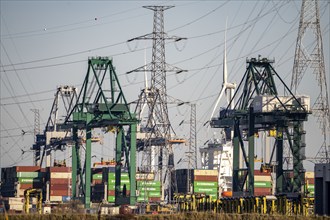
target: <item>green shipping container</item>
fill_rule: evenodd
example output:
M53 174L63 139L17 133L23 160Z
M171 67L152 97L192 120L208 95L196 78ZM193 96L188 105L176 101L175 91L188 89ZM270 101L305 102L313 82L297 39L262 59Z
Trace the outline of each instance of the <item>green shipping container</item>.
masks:
M139 193L139 197L144 197L146 194L147 199L149 197L161 197L161 192L160 191L158 192L146 192L140 191Z
M115 196L108 196L108 202L114 203L115 201Z
M151 192L152 191L153 192L162 190L159 188L161 187L143 187L139 186L141 187L137 187L137 190L141 191L139 192L144 191L150 191Z
M92 180L102 180L102 174L95 174L92 176Z
M271 182L267 181L255 181L254 183L254 187L261 188L270 188L271 186Z
M313 191L314 193L314 184L309 184L307 188L309 191Z
M213 194L216 194L217 192L217 188L212 188L198 187L194 187L194 192L197 193Z
M205 187L203 188L210 187L216 187L218 186L218 182L214 182L198 181L194 181L194 187Z
M42 181L41 178L32 178L24 177L20 177L19 179L18 177L18 182L22 184L29 183L40 183Z
M159 181L137 181L137 186L140 187L146 186L150 187L148 186L155 187L159 187L161 186L161 182Z
M130 184L130 182L127 178L127 180L122 180L121 178L121 185L127 184L126 185ZM110 185L115 185L115 180L113 179L114 180L109 180L108 183Z
M121 173L121 179L129 179L129 177L128 173ZM115 173L108 173L108 179L115 179Z
M40 177L39 178L43 177L43 173L39 172L17 172L16 175L16 177L23 177L32 178L36 178Z
M115 185L108 185L108 190L115 190ZM126 190L130 190L130 185L126 185ZM121 190L123 190L123 186L125 185L121 185Z
M137 197L137 202L141 202L148 201L148 197L139 197L141 196Z

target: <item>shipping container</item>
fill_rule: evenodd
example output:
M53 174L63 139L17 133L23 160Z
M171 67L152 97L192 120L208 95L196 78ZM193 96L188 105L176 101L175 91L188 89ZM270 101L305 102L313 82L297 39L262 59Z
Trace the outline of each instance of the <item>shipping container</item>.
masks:
M259 187L255 187L254 190L255 193L271 193L272 192L272 188L267 188L261 187L261 188Z
M17 172L16 175L16 177L20 178L24 177L22 178L39 178L43 177L43 173L39 172Z
M69 196L71 194L71 190L50 190L50 196L62 196L60 197L65 196ZM62 202L62 197L61 200Z
M51 195L50 197L50 201L53 202L62 202L63 198L63 196L55 196Z
M43 184L39 182L40 183L29 183L19 184L19 189L25 189L34 188L38 188L38 189L43 187Z
M218 170L194 170L194 176L218 176Z
M108 196L108 202L113 203L115 202L115 196Z
M71 178L53 178L51 179L50 180L50 184L64 184L69 185L67 184L71 185L72 181Z
M51 185L50 186L50 190L67 190L71 188L71 187L65 184L53 184Z
M214 182L198 181L194 181L194 187L206 187L204 188L209 187L207 188L211 187L216 188L218 187L218 182Z
M13 168L13 172L40 172L40 166L14 166Z
M268 181L255 181L254 183L254 187L266 188L270 188L272 185L272 183Z
M71 173L72 171L71 167L49 167L48 166L47 171L52 173L53 172L59 173L57 172Z
M102 173L100 174L96 173L98 174L93 174L92 176L92 180L102 180Z
M269 175L270 176L260 175L255 175L254 177L254 181L266 181L271 182L272 180L271 176Z
M40 183L42 182L42 178L36 178L24 177L21 177L17 178L17 181L22 184L25 183Z
M314 172L305 172L305 178L312 179L314 179Z
M136 173L136 180L154 180L155 176L154 177L154 173Z
M58 179L62 178L63 179L71 179L72 175L72 173L62 172L53 172L51 173L50 174L50 179L56 178Z
M146 186L159 187L161 186L161 182L159 181L137 181L137 185L138 187L141 186Z
M218 190L216 189L218 188L212 188L198 187L194 187L194 193L199 193L212 194L216 194Z
M155 192L156 191L160 191L161 190L160 187L137 187L137 190L141 191L139 192L144 191L151 191Z
M214 182L218 181L218 177L216 176L196 176L195 174L194 179L194 181L207 181Z

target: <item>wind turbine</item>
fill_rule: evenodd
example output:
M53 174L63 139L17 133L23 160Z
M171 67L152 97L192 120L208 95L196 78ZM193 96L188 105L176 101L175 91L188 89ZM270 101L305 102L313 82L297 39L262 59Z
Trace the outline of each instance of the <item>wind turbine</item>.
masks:
M225 93L227 103L228 105L233 97L234 91L236 87L236 83L229 83L227 80L227 75L228 75L227 71L227 67L226 48L226 41L227 23L227 19L226 21L225 37L224 39L225 43L224 47L223 66L223 79L222 88L216 101L216 103L214 107L209 121L211 121L212 118L224 93ZM234 102L231 102L230 110L234 108Z

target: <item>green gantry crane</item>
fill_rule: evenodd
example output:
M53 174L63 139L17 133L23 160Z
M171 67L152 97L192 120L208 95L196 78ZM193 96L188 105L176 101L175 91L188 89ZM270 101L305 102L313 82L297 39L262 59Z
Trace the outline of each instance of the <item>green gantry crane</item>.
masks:
M230 128L234 131L233 146L233 196L254 196L254 176L255 142L254 138L256 133L263 131L276 133L274 144L268 165L270 165L276 149L276 195L284 195L298 196L301 192L304 181L304 174L303 161L305 158L304 152L305 146L304 137L303 122L308 120L307 119L309 113L309 96L294 96L293 94L271 65L274 61L264 58L255 58L247 59L247 66L246 71L232 99L226 108L220 111L219 115L211 120L211 127L216 128ZM293 161L292 170L283 170L283 148L284 142L287 142L293 157ZM279 96L276 82L280 83L283 87L285 95ZM288 176L289 171L293 174L292 182ZM234 109L230 109L231 103L236 101ZM240 165L240 161L243 161L244 165Z
M115 175L116 179L115 184L115 201L116 205L125 204L135 205L136 201L136 142L136 134L137 120L134 114L130 112L128 105L121 87L113 65L112 60L107 57L88 58L88 70L75 106L67 118L72 119L66 123L71 124L73 132L73 139L76 145L72 147L72 194L74 198L84 196L85 208L90 208L91 194L91 140L93 128L112 127L116 128L116 158ZM122 155L125 155L130 181L130 197L126 198L121 195L120 190L121 168L123 167L122 160ZM80 144L78 138L78 130L86 130L86 145L85 162L83 166L79 154ZM76 182L80 176L80 183ZM82 177L84 172L85 178Z

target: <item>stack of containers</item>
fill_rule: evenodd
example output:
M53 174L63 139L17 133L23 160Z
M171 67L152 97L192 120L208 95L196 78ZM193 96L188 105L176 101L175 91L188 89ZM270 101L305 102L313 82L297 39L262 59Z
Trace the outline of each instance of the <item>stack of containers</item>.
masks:
M115 183L116 179L115 176L115 172L110 172L112 173L108 173L108 202L112 202L111 203L115 202ZM126 186L126 196L129 196L130 194L130 190L129 192L130 187L129 174L126 172L122 172L121 175L120 180L121 178L120 184L120 188L121 192L123 191L124 187L125 184Z
M254 194L255 196L259 196L272 195L272 184L271 173L268 173L262 172L259 170L255 170L254 173Z
M143 179L145 180L138 179L137 182L137 187L138 193L137 202L157 202L161 201L161 182L159 181L155 181L151 179Z
M103 169L103 173L102 177L103 179L103 183L106 182L107 182L108 186L107 187L107 198L108 202L113 203L115 202L115 180L116 182L115 173L115 168L114 166L110 166L108 167L104 167ZM121 192L123 191L124 185L126 185L126 195L127 197L130 196L130 185L129 176L127 170L121 170L121 180L120 184Z
M213 200L216 200L218 197L218 171L216 170L194 170L194 181L193 185L194 189L194 193L201 193L206 195L210 195Z
M71 167L48 167L47 169L46 167L47 175L47 181L49 181L50 201L53 202L67 202L70 200L71 194L71 180L72 176Z
M314 187L315 181L314 176L314 172L305 172L305 185L307 188L308 193L307 196L310 197L314 197Z
M103 169L101 168L92 168L91 173L92 175L91 180L92 178L92 183L91 198L93 202L101 202L104 197L104 192L103 174L102 176Z
M1 190L1 195L5 197L24 197L24 191L29 188L42 189L43 185L43 180L44 174L41 170L39 166L13 166L15 167L2 168L1 181L2 181Z

